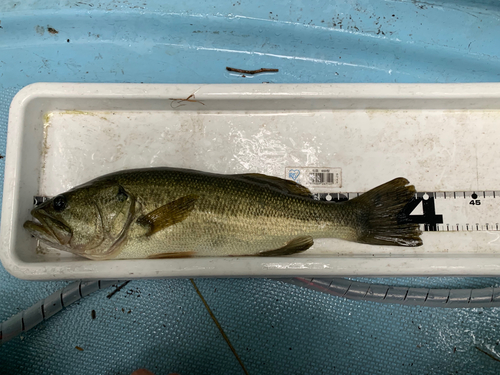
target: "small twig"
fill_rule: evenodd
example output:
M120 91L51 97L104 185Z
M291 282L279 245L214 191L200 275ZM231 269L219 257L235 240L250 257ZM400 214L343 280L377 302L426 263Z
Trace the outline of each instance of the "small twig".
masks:
M228 71L241 73L248 74L255 74L267 72L279 72L279 69L273 69L263 68L256 70L247 70L239 69L228 67L226 67L227 72Z
M176 101L180 103L181 102L186 102L184 101L190 102L201 103L199 104L205 105L204 103L198 100L194 100L195 96L193 93L186 98L185 99L179 98L168 98L169 100ZM194 99L191 99L192 98Z
M495 355L484 350L477 346L475 346L476 349L483 353L487 355L494 360L498 362L500 362L500 359Z
M195 280L191 279L190 280L196 292L202 301L206 309L222 335L224 339L230 348L243 370L246 375L250 375L249 374L244 365L242 361L238 355L235 349L232 345L229 339L225 333L221 325L211 310L208 304L201 293L194 281Z
M111 298L118 292L128 284L131 280L129 280L125 282L121 285L117 287L114 291L107 295L108 300L109 299Z

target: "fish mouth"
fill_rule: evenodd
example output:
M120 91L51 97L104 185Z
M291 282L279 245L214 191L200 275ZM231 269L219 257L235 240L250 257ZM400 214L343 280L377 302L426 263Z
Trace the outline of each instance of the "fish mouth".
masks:
M68 245L72 237L72 230L65 224L44 211L39 209L33 209L31 214L37 221L26 221L23 226L26 229L35 237L42 241L57 245Z

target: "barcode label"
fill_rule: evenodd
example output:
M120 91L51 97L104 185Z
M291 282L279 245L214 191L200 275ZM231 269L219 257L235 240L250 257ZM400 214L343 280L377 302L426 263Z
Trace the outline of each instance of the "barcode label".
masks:
M334 183L334 173L328 172L313 172L309 174L309 180L310 184L315 185L321 185L325 184L330 185Z
M296 182L302 185L313 189L317 191L319 190L335 188L340 188L342 185L341 172L341 168L333 168L327 167L323 168L317 167L310 167L306 168L302 167L287 167L285 171L285 178Z

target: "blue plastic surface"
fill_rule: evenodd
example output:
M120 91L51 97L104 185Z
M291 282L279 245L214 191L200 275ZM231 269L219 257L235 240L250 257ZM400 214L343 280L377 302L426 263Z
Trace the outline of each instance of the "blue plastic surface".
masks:
M384 1L380 0L310 1L147 1L128 0L104 1L6 1L0 3L0 154L4 156L9 101L22 86L39 81L181 83L342 82L465 82L498 81L500 77L500 6L494 1ZM499 347L498 308L454 310L385 305L347 300L275 281L252 279L197 280L198 285L250 374L348 374L359 373L402 374L497 374L500 364L475 347L494 351ZM0 347L0 373L128 374L143 366L159 374L239 374L241 369L188 280L159 280L155 281L134 281L108 300L106 290L82 299L25 335ZM31 282L14 279L1 268L0 273L0 320L4 320L64 286L64 282ZM452 288L480 288L498 284L500 279L426 278L401 278L370 281L402 286ZM244 77L225 71L226 66L245 69L280 68L279 73ZM91 310L96 310L96 320L91 317ZM0 159L2 178L4 160Z

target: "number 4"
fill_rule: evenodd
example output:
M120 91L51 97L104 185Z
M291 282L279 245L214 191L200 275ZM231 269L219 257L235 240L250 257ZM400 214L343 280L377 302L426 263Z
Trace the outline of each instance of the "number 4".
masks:
M427 231L437 231L437 224L443 224L443 215L439 214L436 214L435 207L435 202L434 197L430 197L424 200L422 195L417 197L418 198L413 198L403 209L401 213L401 219L404 221L413 223L424 224ZM423 215L412 215L413 210L421 203L422 206Z

